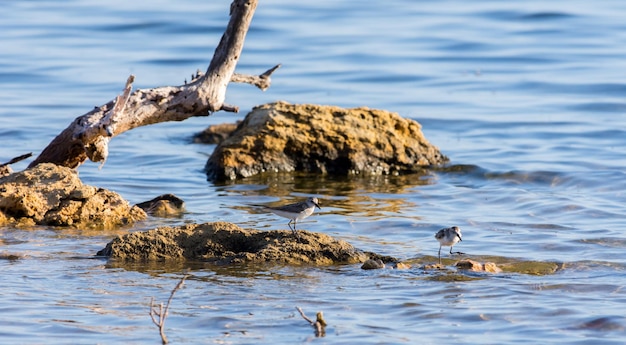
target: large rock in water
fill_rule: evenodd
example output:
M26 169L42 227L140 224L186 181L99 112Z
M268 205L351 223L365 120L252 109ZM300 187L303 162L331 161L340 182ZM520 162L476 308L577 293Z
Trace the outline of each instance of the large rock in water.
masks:
M283 101L256 107L250 112L232 135L218 145L205 167L209 179L220 180L242 178L265 172L282 172L299 171L338 174L392 174L418 171L425 166L438 165L447 161L445 156L425 139L420 124L413 120L402 118L396 113L366 108L347 109L331 106L307 105L293 105Z
M164 227L142 232L136 232L119 236L107 244L107 246L96 254L125 262L165 261L178 260L207 261L221 263L255 263L268 262L286 264L303 264L324 265L363 262L368 259L368 255L357 250L345 241L335 239L324 234L299 231L298 239L291 231L282 230L264 231L241 228L234 224L226 222L215 222L202 224L189 224L177 227Z
M83 184L74 170L48 163L44 163L29 169L0 178L0 225L5 224L72 226L95 228L113 228L147 218L145 212L135 206L131 207L119 194L106 190Z

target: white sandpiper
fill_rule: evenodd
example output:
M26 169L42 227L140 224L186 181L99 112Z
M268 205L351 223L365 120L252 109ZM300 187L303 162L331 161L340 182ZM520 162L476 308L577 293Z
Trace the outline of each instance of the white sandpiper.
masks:
M318 199L315 197L309 197L304 201L290 204L278 207L264 207L269 211L279 216L289 219L288 225L295 235L297 236L296 227L297 222L302 220L307 217L313 214L315 207L321 209ZM292 222L294 224L292 229L291 225Z
M452 252L452 247L457 243L462 240L462 236L460 228L456 226L445 228L440 230L435 234L435 238L439 241L440 245L438 254L439 258L439 263L441 266L441 256L440 254L442 246L450 246L450 254L465 254L461 252Z

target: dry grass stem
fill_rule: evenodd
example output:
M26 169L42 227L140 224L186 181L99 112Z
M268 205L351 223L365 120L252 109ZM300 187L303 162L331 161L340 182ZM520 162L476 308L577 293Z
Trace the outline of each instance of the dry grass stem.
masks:
M153 322L159 329L160 334L163 344L167 344L168 340L165 334L164 327L165 321L168 315L171 302L176 291L182 288L184 282L188 275L184 275L181 279L171 292L170 296L164 308L163 302L158 305L158 310L154 303L154 298L151 298L150 306L150 310L149 314Z
M300 314L315 330L315 336L318 337L324 337L325 335L325 328L327 324L323 317L323 313L319 311L316 315L316 321L314 321L306 316L303 311L300 307L296 307L296 308Z

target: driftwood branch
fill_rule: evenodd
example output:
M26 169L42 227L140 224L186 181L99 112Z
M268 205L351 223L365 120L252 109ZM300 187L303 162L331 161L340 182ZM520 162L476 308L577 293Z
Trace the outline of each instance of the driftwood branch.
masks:
M184 282L188 275L184 275L179 282L174 288L171 292L170 296L165 307L164 307L163 303L159 304L157 309L154 303L154 298L151 299L150 305L150 309L149 314L153 322L159 329L160 334L163 344L167 344L168 340L165 334L164 327L165 321L168 315L169 310L171 302L176 291L182 288Z
M270 87L271 83L271 76L276 70L282 66L281 64L278 64L263 73L257 76L236 73L235 72L231 78L231 82L236 83L245 83L250 84L264 91ZM204 76L204 73L199 70L194 74L190 76L192 82ZM185 79L185 85L187 82Z
M264 91L270 87L271 83L271 76L277 69L281 67L281 64L279 64L269 69L260 75L256 76L239 74L238 73L234 73L231 79L231 82L240 83L246 83L251 84L255 86Z
M224 103L227 87L230 82L241 82L250 83L264 90L270 85L270 76L280 65L274 67L259 76L246 76L234 73L258 0L234 0L231 5L231 17L227 27L217 47L206 73L200 74L189 83L179 86L168 86L150 89L139 89L131 93L134 76L130 76L120 96L104 104L77 118L51 142L29 166L29 168L45 161L72 168L78 167L88 158L95 162L105 162L108 155L108 143L111 138L134 128L169 121L181 121L196 116L207 116L214 112L221 110L237 113L239 107Z

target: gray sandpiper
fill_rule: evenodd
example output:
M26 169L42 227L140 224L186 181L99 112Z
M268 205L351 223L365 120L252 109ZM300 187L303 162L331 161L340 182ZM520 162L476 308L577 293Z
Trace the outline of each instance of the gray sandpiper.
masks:
M302 220L307 217L313 214L315 207L321 210L318 199L315 197L308 197L305 201L299 202L277 207L265 207L265 209L279 216L289 219L288 226L297 237L296 226L297 222ZM292 222L294 224L292 229L291 225Z
M465 254L461 252L452 252L452 247L457 243L462 240L462 236L460 228L456 226L445 228L440 230L435 234L435 238L439 241L440 245L438 255L439 259L439 263L441 266L441 256L440 254L442 246L450 246L450 254Z

